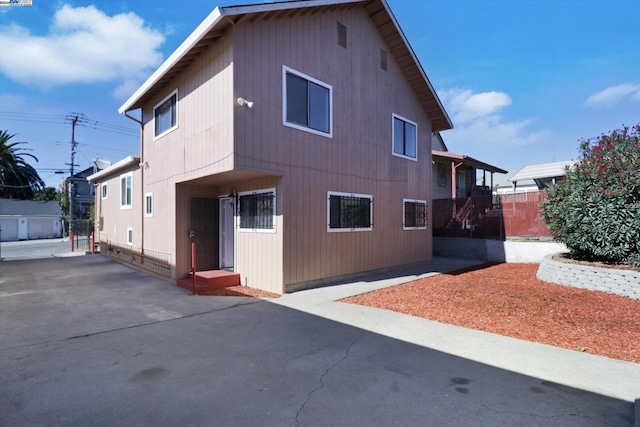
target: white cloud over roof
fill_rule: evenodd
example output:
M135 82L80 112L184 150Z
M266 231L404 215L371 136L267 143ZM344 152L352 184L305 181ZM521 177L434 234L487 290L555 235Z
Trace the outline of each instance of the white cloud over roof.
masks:
M2 51L0 58L0 71L11 79L22 84L49 87L75 83L115 82L122 85L131 86L130 80L141 80L163 60L159 48L166 39L160 32L144 26L144 20L133 13L126 13L109 16L93 6L83 7L74 7L65 5L56 11L48 34L41 36L31 34L29 29L13 24L2 27L0 33L0 44Z
M634 83L624 83L618 85L609 87L588 97L584 104L587 106L603 106L608 107L616 104L626 99L633 101L640 102L640 84Z

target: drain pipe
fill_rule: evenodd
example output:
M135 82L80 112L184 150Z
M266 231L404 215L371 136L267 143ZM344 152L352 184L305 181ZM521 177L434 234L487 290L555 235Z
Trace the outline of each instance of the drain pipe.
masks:
M145 211L145 202L144 179L144 170L145 168L141 166L140 168L141 186L140 184L141 192L141 208L140 212L141 218L141 263L145 262L144 261L145 239L145 229L144 225ZM142 120L140 120L128 114L128 111L126 111L122 114L128 118L134 121L140 125L140 163L141 165L145 164L144 155L144 129ZM141 112L141 118L143 113Z

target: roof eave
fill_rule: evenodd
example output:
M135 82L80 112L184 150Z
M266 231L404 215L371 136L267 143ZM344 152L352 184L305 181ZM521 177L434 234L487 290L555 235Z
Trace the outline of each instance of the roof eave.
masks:
M102 170L91 175L86 178L89 183L101 182L104 177L110 176L124 169L130 168L131 166L138 165L140 161L140 158L135 156L129 156Z

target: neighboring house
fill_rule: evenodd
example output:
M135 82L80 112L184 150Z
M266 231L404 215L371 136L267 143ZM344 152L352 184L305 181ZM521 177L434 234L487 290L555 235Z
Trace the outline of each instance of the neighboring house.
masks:
M94 161L93 166L76 173L71 177L66 178L64 182L64 191L71 195L73 195L74 211L80 214L78 219L85 219L89 218L91 209L95 201L95 187L87 181L87 177L110 165L108 161L102 160ZM72 192L69 193L70 183L72 186Z
M513 183L508 180L517 172L517 170L513 170L504 175L497 176L494 178L493 189L493 194L495 195L514 194L514 188ZM515 190L516 193L525 193L538 192L539 190L535 182L531 179L518 181L517 187ZM478 182L480 186L480 180Z
M58 201L40 201L5 199L0 199L0 241L10 241L51 238L57 238L62 236L62 213Z
M441 134L437 131L432 140L432 199L453 199L473 196L491 195L494 182L494 173L506 174L507 171L465 155L449 152ZM483 176L478 180L479 171Z
M518 192L518 186L522 184L529 184L532 180L535 184L538 190L542 190L551 185L565 178L567 169L572 167L577 161L570 160L570 161L557 162L532 165L527 165L507 179L512 185L512 192Z
M385 0L313 0L217 8L119 109L122 114L141 109L141 157L130 157L88 178L100 188L96 195L100 241L135 252L167 255L173 279L183 279L190 269L190 235L197 246L197 270L232 270L240 276L241 284L280 293L334 281L340 277L429 261L432 257L432 231L428 223L431 195L431 134L453 126Z

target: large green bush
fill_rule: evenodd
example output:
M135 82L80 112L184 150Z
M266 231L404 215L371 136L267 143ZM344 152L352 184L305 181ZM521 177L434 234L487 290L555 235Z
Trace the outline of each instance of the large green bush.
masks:
M640 266L640 123L630 128L614 131L607 135L603 134L594 141L581 141L579 162L567 172L566 179L548 189L547 199L542 205L544 219L557 240L565 244L575 258L590 261L598 261L608 263L620 263Z

